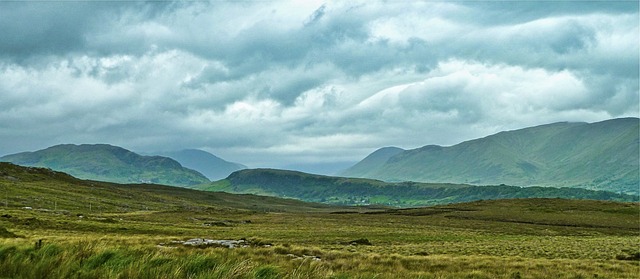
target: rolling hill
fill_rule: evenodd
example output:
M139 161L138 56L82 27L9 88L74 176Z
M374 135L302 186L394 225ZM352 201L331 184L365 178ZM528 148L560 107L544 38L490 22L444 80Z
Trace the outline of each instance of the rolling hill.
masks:
M183 166L197 171L205 175L208 179L213 181L223 179L233 172L239 170L248 168L244 165L227 161L203 150L193 149L183 149L185 150L158 153L159 155L171 158L179 162Z
M207 178L199 172L183 167L176 161L167 157L155 156L142 156L120 147L103 144L91 145L87 144L79 145L66 144L53 146L39 151L18 153L1 157L0 161L9 162L23 166L44 167L67 173L79 178L119 183L152 183L179 186L185 186L210 182Z
M21 166L5 162L0 162L0 187L3 191L2 206L6 199L8 207L13 208L30 207L34 209L67 210L72 211L87 210L90 202L94 211L110 212L149 211L199 210L207 208L221 210L230 209L237 210L291 212L303 211L308 212L321 211L329 209L334 210L338 207L321 204L307 203L297 200L251 195L237 195L219 192L205 192L181 187L177 187L154 184L122 184L78 179L66 173L44 168Z
M428 183L403 182L397 183L389 183L377 180L357 178L349 178L315 175L292 171L268 169L248 169L232 173L228 178L205 185L195 186L199 189L211 191L223 191L231 193L246 193L271 196L295 198L306 201L345 205L385 205L406 207L453 203L481 200L520 198L558 198L629 201L639 200L637 196L625 195L602 191L595 191L583 189L558 188L552 187L519 187L502 185L496 186L476 186L460 184Z
M341 173L342 176L378 179L386 181L412 181L442 183L460 183L480 185L505 184L523 186L575 187L635 194L639 194L639 157L639 118L622 118L594 123L557 123L504 132L446 147L434 145L429 145L416 149L402 151L397 149L390 152L386 149L378 150L352 167Z

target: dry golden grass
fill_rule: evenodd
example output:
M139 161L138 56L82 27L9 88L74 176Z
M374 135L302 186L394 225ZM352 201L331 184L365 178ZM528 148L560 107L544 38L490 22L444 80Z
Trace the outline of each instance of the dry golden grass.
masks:
M640 206L636 203L625 203L547 199L487 201L417 209L383 211L363 208L343 208L306 204L290 200L200 192L153 185L123 186L47 178L30 173L17 181L0 178L0 189L10 197L8 207L0 202L0 278L638 278L640 249ZM231 249L222 248L159 247L158 244L191 238L226 239L248 239L259 246ZM353 245L349 242L365 238L373 245ZM36 250L34 243L42 238L44 246Z

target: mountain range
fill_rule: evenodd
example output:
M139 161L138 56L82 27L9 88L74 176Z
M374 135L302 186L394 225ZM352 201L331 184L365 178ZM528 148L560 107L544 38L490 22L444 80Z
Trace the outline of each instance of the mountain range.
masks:
M197 171L205 175L208 179L213 181L225 178L230 174L235 171L248 168L247 166L237 163L227 161L203 150L193 149L184 149L184 150L156 153L159 155L171 158L179 162L183 166Z
M483 200L522 198L553 198L634 201L638 201L638 196L620 194L604 191L596 191L584 189L545 187L519 187L502 185L492 186L478 186L459 184L405 182L391 183L370 179L336 177L310 174L294 171L270 169L250 169L234 172L226 179L206 184L197 185L195 188L208 191L220 191L241 194L252 194L299 199L305 201L344 205L383 205L405 207L421 206Z
M594 123L580 123L562 122L504 132L446 147L435 145L428 145L420 148L408 150L392 147L383 148L374 152L358 163L340 174L341 176L378 179L386 181L410 181L440 183L461 183L479 185L499 185L573 187L620 192L639 195L639 180L640 145L639 134L640 120L636 118L621 118Z
M183 167L179 162L168 157L156 156L143 156L123 148L105 144L84 144L80 145L68 144L54 146L34 152L24 152L1 157L0 161L9 162L23 166L44 167L67 173L79 178L119 183L149 183L179 186L185 186L210 182L204 175L194 170Z
M105 144L59 145L33 152L26 152L3 156L0 160L26 166L44 167L68 173L79 178L120 183L153 183L180 186L206 185L203 189L293 197L311 201L328 201L334 203L358 204L357 200L373 199L376 203L409 205L415 203L412 196L394 192L422 193L423 189L471 189L469 185L499 185L493 187L509 187L504 185L584 188L636 195L640 194L639 177L640 159L639 118L622 118L594 123L578 123L562 122L504 132L446 147L434 145L408 150L395 147L381 148L339 175L347 177L376 179L362 180L312 175L304 173L272 170L244 170L246 166L226 161L202 150L187 149L179 151L160 153L166 156L143 156L120 147ZM464 201L469 199L448 192L443 198L421 197L420 205L451 200ZM464 193L476 198L491 199L497 196L489 192L478 195L478 190ZM527 194L514 194L506 197L535 196L541 191L536 188ZM356 195L348 196L351 192L347 186L362 189ZM206 183L228 176L225 180L211 184ZM564 192L559 196L568 197L570 193ZM376 191L380 192L383 197L376 197ZM589 196L581 192L578 196Z

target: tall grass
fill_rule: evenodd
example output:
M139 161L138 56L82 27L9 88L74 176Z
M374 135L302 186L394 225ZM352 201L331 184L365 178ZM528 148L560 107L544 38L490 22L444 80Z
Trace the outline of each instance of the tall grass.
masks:
M37 250L31 247L7 246L0 248L0 277L7 278L252 278L258 266L249 260L239 260L235 257L203 250L185 252L181 251L166 251L153 247L113 247L87 242L80 242L63 246L56 244L47 244Z
M304 278L635 278L640 272L640 264L636 261L602 260L538 259L511 257L435 255L421 256L408 256L396 254L354 253L339 251L322 251L315 249L315 253L322 254L322 260L318 261L311 258L293 257L289 254L282 254L286 250L297 253L304 251L299 247L245 248L235 249L213 248L202 249L181 247L172 248L138 245L115 245L111 243L96 241L77 241L68 243L48 243L38 249L22 244L9 245L5 243L0 246L0 278L209 278L259 278L264 279L287 278L295 279Z

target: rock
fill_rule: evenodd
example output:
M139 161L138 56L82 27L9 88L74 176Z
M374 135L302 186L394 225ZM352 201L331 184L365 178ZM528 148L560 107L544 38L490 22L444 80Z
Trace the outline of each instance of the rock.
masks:
M230 248L243 247L247 247L244 240L215 240L199 238L190 239L181 243L182 244L188 246L204 247L215 246Z
M215 221L213 222L206 222L202 224L205 226L215 226L224 227L228 227L232 226L232 225L226 222L222 221Z
M293 254L286 254L288 255L285 255L293 260L304 260L309 259L315 261L321 261L321 258L316 256L308 255L304 255L300 256Z
M348 242L349 245L373 245L368 239L364 238L360 238L360 239L353 240Z

